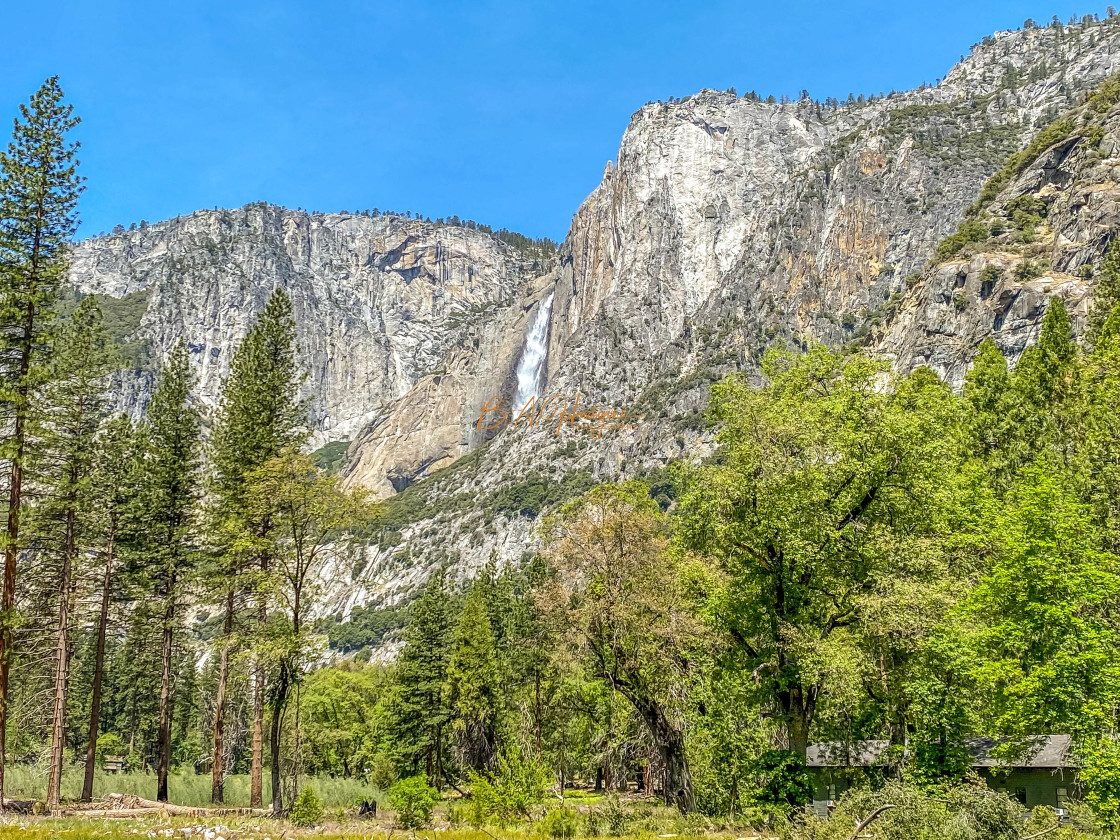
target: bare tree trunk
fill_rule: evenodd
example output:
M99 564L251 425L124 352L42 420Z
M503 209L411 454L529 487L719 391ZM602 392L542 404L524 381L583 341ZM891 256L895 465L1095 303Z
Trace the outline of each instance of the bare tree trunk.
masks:
M223 750L226 694L234 605L234 593L232 585L227 593L226 608L223 630L223 642L220 657L213 726L214 744L212 766L212 803L218 805L224 803L224 767Z
M59 612L56 647L56 667L52 716L50 761L46 797L47 807L53 807L59 805L61 790L61 777L63 769L66 719L66 695L69 665L69 620L71 593L72 563L76 541L75 528L75 512L71 509L66 512L66 530L64 540L59 590Z
M270 730L270 757L271 761L270 774L272 789L272 812L274 816L279 816L283 811L281 782L280 753L281 718L283 711L283 705L282 698L278 697L273 700Z
M542 755L542 714L541 691L541 674L538 666L534 670L535 694L535 712L534 716L535 730L535 740L536 754L538 758Z
M258 656L254 661L253 707L253 721L250 776L250 808L260 808L263 803L263 749L264 689L265 675L263 665ZM262 632L267 619L266 607L263 596L258 592L259 601L258 608L258 629ZM267 553L262 553L260 560L261 572L267 574L269 567L269 558Z
M10 681L9 677L13 642L12 631L15 618L15 583L22 498L23 456L25 433L25 408L27 393L26 379L30 366L30 338L23 346L21 362L21 375L17 389L17 405L14 434L12 440L15 450L12 456L10 482L2 600L0 598L0 811L4 806L4 773L6 753L5 748L6 740Z
M99 734L100 711L103 677L108 615L110 600L115 549L115 537L110 535L106 548L106 559L103 578L102 596L98 623L93 680L91 692L91 707L85 771L81 801L88 802L92 801L97 742Z
M157 769L157 801L168 802L168 781L171 745L171 680L173 645L173 635L172 624L174 616L174 583L172 582L167 595L168 601L164 616L161 651L162 667L159 707Z

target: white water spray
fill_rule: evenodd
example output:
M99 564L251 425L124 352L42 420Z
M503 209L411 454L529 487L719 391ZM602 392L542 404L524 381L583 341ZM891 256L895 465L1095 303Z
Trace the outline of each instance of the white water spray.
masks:
M541 303L535 320L526 338L525 346L517 370L517 379L518 385L514 405L514 417L532 398L540 396L541 376L548 349L548 331L553 294L549 294Z

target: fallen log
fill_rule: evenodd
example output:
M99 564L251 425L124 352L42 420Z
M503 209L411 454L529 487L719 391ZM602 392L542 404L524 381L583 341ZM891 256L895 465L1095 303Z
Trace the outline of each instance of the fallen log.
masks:
M139 816L158 815L167 813L164 809L144 808L137 809L70 809L52 810L49 816L56 817L110 818L126 819Z
M2 808L11 812L28 814L32 812L35 804L35 800L16 800L9 799L4 800Z
M95 818L143 816L163 813L172 816L203 817L228 816L271 816L271 810L247 808L218 808L183 806L149 800L133 795L109 794L107 798L108 808L83 809L79 808L56 810L51 811L53 816L74 816Z

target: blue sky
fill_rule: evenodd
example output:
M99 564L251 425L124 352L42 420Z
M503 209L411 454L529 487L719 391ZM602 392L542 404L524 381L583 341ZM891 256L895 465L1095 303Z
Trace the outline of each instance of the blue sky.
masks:
M78 133L88 187L81 204L83 236L142 219L153 221L213 206L233 207L257 200L326 211L377 207L440 216L456 215L534 235L562 239L572 215L614 155L630 114L648 101L686 95L705 87L794 96L804 87L816 98L910 88L942 76L969 46L994 30L1018 27L1025 20L1105 11L1062 1L943 0L935 4L901 2L622 2L574 0L517 3L498 0L361 2L357 0L137 2L63 2L50 3L50 20L36 3L7 4L0 62L0 113L6 124L44 77L57 73L83 121Z

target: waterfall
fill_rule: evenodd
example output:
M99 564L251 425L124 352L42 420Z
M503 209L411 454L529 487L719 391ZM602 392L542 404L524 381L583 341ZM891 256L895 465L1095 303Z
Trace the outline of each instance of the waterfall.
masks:
M540 396L542 372L548 349L548 332L553 294L549 294L541 303L534 322L526 338L526 343L516 371L518 385L514 405L514 417L528 403L531 398Z

